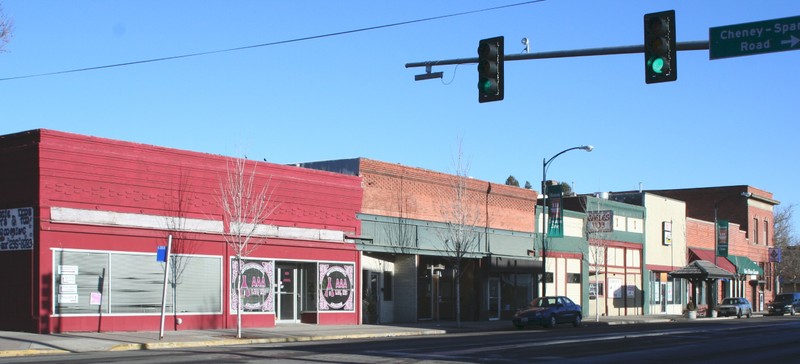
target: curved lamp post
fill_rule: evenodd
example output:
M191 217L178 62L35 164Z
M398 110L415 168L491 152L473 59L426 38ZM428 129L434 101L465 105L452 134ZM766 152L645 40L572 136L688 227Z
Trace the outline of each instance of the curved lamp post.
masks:
M546 296L546 287L547 283L546 274L546 263L547 245L548 223L545 218L545 213L547 210L547 190L546 179L547 170L555 158L567 152L574 150L583 150L590 152L595 148L591 145L586 145L582 146L579 146L566 149L556 154L552 157L548 159L543 159L542 175L543 173L542 182L543 203L542 214L542 262L543 266L542 287L541 297Z

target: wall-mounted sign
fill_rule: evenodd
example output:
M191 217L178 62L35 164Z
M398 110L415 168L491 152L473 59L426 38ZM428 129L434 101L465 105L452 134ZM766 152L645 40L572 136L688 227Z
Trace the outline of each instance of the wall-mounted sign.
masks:
M33 250L34 237L33 208L27 207L25 208L4 209L0 210L0 251Z
M666 221L662 222L662 244L666 246L668 246L672 244L672 222L670 221Z
M354 284L355 284L354 265L350 264L329 264L319 263L319 280L320 284L319 291L319 309L328 311L335 310L349 311L355 309Z
M601 211L587 211L587 228L590 233L605 232L613 232L613 210L603 210Z

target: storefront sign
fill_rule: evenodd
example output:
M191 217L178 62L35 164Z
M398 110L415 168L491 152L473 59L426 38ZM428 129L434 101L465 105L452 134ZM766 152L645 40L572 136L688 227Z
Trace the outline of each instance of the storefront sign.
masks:
M24 208L4 209L0 210L0 251L33 250L34 239L33 216L33 207Z
M274 280L274 261L246 260L242 260L242 267L241 295L242 303L242 310L248 312L274 312L274 296L272 293L272 283ZM239 275L239 270L235 260L231 263L231 310L235 311L238 306L238 300L236 283Z
M351 264L327 264L321 263L319 266L319 280L320 284L319 297L319 310L338 310L347 311L354 310L354 266Z
M603 232L613 232L613 210L603 210L601 211L587 211L587 222L588 220L587 228L590 233Z

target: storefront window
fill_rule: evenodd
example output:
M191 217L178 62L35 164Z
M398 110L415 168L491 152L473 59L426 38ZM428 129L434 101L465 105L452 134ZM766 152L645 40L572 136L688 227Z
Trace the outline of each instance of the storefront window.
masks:
M163 291L164 263L157 262L154 254L114 252L94 252L67 250L58 250L53 252L54 292L54 313L59 314L157 314L161 312L161 304ZM171 266L181 268L170 270L166 301L166 312L201 313L221 313L221 259L217 257L182 255L171 255Z
M355 308L355 292L354 287L355 283L354 264L335 264L321 263L318 265L319 289L318 295L319 299L319 303L318 307L320 311L353 311Z
M241 278L241 306L243 312L274 312L273 278L274 272L274 261L250 259L242 259ZM236 259L232 257L231 270L231 311L235 312L239 305L236 285L238 281L240 270L237 265Z
M501 297L503 309L514 310L527 307L534 297L531 291L532 282L531 282L531 274L519 274L507 273L501 275L500 285L501 284ZM511 305L507 309L505 305Z

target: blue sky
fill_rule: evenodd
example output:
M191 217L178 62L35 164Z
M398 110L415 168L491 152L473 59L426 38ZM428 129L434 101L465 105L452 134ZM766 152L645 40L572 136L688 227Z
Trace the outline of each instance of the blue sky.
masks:
M708 51L679 52L677 82L645 85L642 54L517 61L505 63L505 101L478 104L475 64L433 68L444 73L443 80L413 81L422 68L405 69L408 62L475 57L479 39L505 35L506 54L521 53L523 36L531 40L531 53L642 44L644 14L674 8L676 12L678 41L708 40L709 27L796 16L800 16L800 1L646 1L548 0L526 5L309 40L122 67L0 81L0 134L43 128L216 154L241 156L283 164L355 157L363 157L451 173L459 138L473 178L502 183L510 175L539 186L542 160L574 145L593 144L594 152L574 151L561 156L551 164L547 177L568 182L580 193L645 189L685 188L748 184L771 192L784 204L800 204L797 140L800 135L797 120L800 52L784 52L709 61ZM67 1L1 0L6 14L15 20L14 37L0 56L0 78L10 78L251 46L405 22L524 2L440 1ZM800 231L800 212L794 224Z

